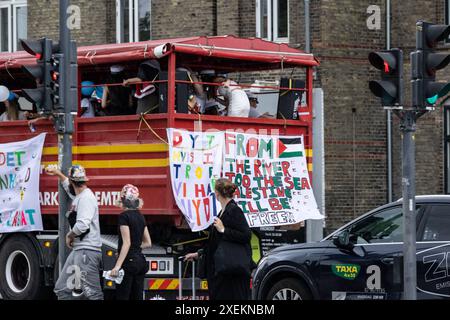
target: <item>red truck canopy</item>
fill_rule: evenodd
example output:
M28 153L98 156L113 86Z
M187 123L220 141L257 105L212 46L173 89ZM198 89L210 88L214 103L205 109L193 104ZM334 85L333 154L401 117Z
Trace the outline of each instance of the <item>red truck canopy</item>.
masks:
M278 64L282 63L286 66L317 66L320 62L312 55L291 47L286 44L275 43L257 38L240 38L233 36L216 36L210 37L197 37L165 39L133 43L110 44L78 47L78 66L84 66L106 64L143 60L149 58L159 58L174 52L179 52L185 55L201 56L214 58L233 59L270 64ZM0 53L0 69L15 69L25 65L36 64L36 58L23 51L12 53Z

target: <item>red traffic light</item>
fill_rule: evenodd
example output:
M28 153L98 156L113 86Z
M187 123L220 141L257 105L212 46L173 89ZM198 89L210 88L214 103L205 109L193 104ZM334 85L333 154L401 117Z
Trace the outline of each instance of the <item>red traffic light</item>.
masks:
M53 81L57 81L59 77L59 73L55 71L52 71L51 74L51 78Z
M20 39L21 45L24 50L30 54L34 56L39 60L43 59L42 58L42 55L44 51L45 39L36 40Z
M389 65L385 60L384 63L384 71L385 73L389 73L390 71Z
M383 71L385 73L390 73L396 70L397 68L397 61L398 57L392 52L394 51L382 51L378 52L371 52L369 55L369 62L376 68Z

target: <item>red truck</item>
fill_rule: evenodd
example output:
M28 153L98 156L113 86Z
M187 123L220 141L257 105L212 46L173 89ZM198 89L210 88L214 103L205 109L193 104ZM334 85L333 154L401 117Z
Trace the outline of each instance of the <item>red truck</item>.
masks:
M239 38L232 36L214 36L156 40L136 43L89 46L78 48L78 81L89 80L97 84L103 84L112 64L123 64L132 76L141 62L147 59L158 59L164 72L160 76L160 113L144 115L145 122L139 115L76 118L73 139L73 163L84 165L90 178L89 186L98 197L103 244L104 269L109 270L113 265L117 248L117 215L121 210L113 205L123 185L129 183L138 186L144 201L142 212L148 222L154 246L145 253L150 266L145 285L147 299L168 299L176 297L179 286L178 257L202 245L206 237L204 232L191 232L175 203L170 184L166 138L166 128L181 128L189 130L250 130L263 133L277 132L281 135L305 135L310 174L312 169L312 103L313 67L319 64L314 56L288 46L255 38ZM288 119L282 115L274 119L225 117L213 115L199 115L182 112L181 105L187 101L179 89L190 84L178 76L177 67L188 67L194 71L213 69L217 72L233 73L235 80L266 77L269 70L290 74L293 68L304 71L303 90L305 99L297 119ZM49 296L58 272L57 250L58 226L58 188L56 178L41 173L40 196L44 228L42 232L0 234L0 294L5 299L35 299ZM32 133L26 121L0 122L0 144L28 139L47 131L41 167L58 162L58 137L51 122L43 119ZM33 83L20 68L24 65L36 64L35 58L24 51L0 54L0 83L13 90L33 87ZM258 261L261 256L274 245L304 241L304 229L288 230L279 227L265 230L255 229L252 241L254 261ZM186 265L181 276L187 299L193 283ZM206 296L207 282L195 277L194 282L199 298ZM279 96L296 91L291 81L282 82ZM114 288L113 282L104 281L105 293ZM261 99L264 95L264 88L259 88ZM280 102L274 112L280 113Z

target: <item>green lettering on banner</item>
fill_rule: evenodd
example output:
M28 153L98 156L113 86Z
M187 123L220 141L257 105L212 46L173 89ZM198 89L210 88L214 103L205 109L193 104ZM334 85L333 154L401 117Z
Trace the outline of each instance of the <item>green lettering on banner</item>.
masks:
M271 159L273 158L273 140L271 139L270 138L267 142L262 139L260 139L258 154L259 159L264 157L264 152L268 154Z
M229 163L229 167L228 171L233 172L235 172L235 170L233 170L233 163L235 163L235 159L231 158L225 158L225 162L228 163Z
M244 155L245 157L246 153L245 151L244 144L245 136L241 134L238 134L236 138L236 146L237 150L236 151L236 155Z
M207 138L208 144L208 148L210 149L212 145L213 141L215 137L214 135L208 135Z
M283 178L279 176L275 176L274 178L273 176L273 183L274 187L281 187L283 186L282 179L280 178Z
M247 204L246 201L239 201L239 205L240 205L243 212L244 213L248 214L249 212L247 208Z
M24 151L19 151L15 152L15 153L17 157L18 166L21 166L22 164L21 156L27 152Z
M291 206L290 206L288 198L281 198L279 199L283 209L291 209Z

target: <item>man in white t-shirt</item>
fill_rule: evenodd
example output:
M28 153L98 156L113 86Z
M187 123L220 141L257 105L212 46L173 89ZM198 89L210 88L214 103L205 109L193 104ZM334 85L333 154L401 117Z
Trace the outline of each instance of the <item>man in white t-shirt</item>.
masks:
M237 85L237 83L229 79L223 82L222 82L218 89L219 95L223 96L225 100L217 99L221 104L228 106L228 116L239 117L249 117L250 107L250 103L246 93L242 88ZM217 82L217 80L214 81Z

